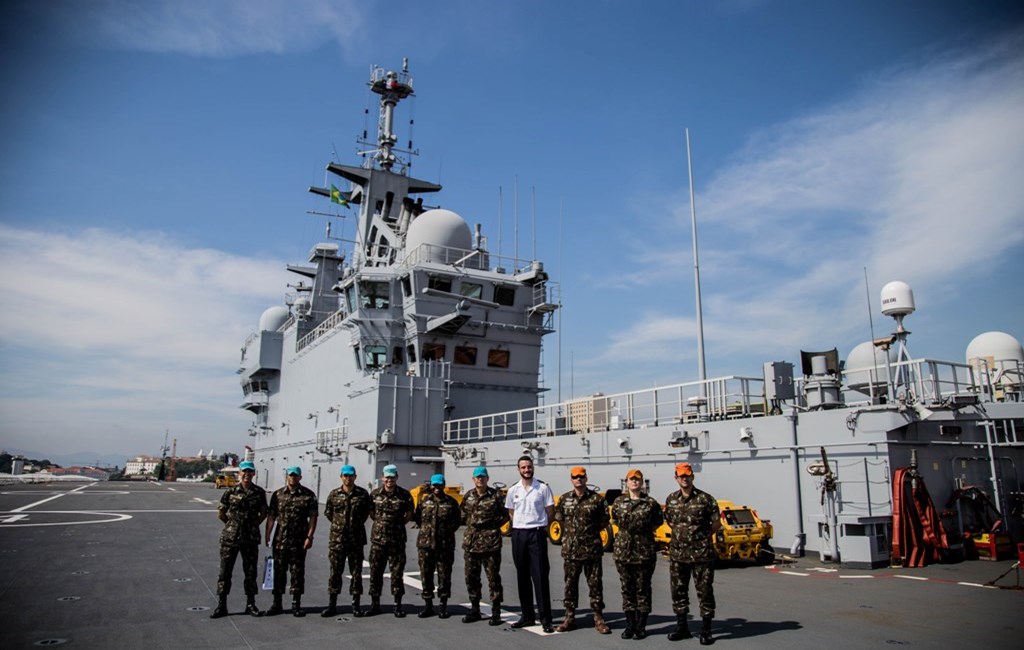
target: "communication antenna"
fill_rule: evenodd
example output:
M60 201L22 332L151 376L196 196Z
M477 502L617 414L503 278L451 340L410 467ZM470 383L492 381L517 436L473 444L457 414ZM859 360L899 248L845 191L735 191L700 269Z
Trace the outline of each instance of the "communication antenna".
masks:
M896 329L889 340L889 344L897 344L897 350L895 376L890 364L888 371L893 398L897 395L897 391L901 387L905 390L912 389L909 363L911 359L906 344L906 339L910 332L904 328L904 319L916 310L912 288L907 283L900 281L893 281L886 284L881 291L881 308L882 314L893 318L896 322ZM886 355L887 365L889 365L887 353Z

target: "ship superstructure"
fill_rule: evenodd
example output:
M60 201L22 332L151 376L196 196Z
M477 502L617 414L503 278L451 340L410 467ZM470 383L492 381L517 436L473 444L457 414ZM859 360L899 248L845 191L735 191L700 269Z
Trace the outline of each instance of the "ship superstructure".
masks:
M385 464L397 464L409 484L444 468L440 452L442 424L446 419L537 406L542 337L553 331L552 316L558 305L558 285L550 281L540 262L501 258L489 252L479 224L473 231L457 213L424 204L424 196L441 191L440 185L409 176L410 165L396 145L395 115L399 102L413 95L413 80L406 61L400 71L372 68L369 89L380 98L377 140L360 167L329 163L326 170L349 189L310 187L310 191L336 204L352 206L359 211L355 238L347 250L333 239L314 245L306 265L287 267L299 277L284 306L270 307L260 318L259 329L244 342L240 371L245 407L254 414L252 435L259 481L272 488L283 484L283 468L299 464L315 489L333 485L341 465L355 464L362 483L372 482Z
M800 352L800 362L770 361L755 375L721 377L612 395L598 394L551 405L539 400L542 339L552 331L560 293L538 260L503 259L491 253L479 225L473 230L457 213L424 203L442 187L409 175L412 149L398 150L394 122L397 106L413 94L407 63L398 72L372 68L369 89L380 98L377 136L358 167L330 163L326 170L349 188L311 187L312 193L359 211L354 241L328 239L312 248L306 265L287 267L300 278L282 305L267 309L243 348L240 372L245 407L255 415L250 434L260 483L272 488L282 485L284 467L298 464L322 499L344 463L356 465L361 484L374 485L384 464L397 464L407 487L443 470L451 485L471 486L471 469L485 464L496 481L516 481L516 460L525 453L534 457L538 475L558 492L568 488L568 468L585 464L591 481L604 490L620 489L628 467L642 468L652 495L661 500L674 489L673 464L688 460L697 470L697 485L719 498L754 507L774 526L776 545L797 555L816 551L823 559L856 567L876 567L907 559L898 551L903 485L914 502L926 483L947 533L951 554L964 553L974 533L1016 544L1024 538L1024 437L1024 350L1014 336L996 331L980 335L967 346L964 363L911 358L904 321L914 310L912 290L902 282L891 282L882 290L880 311L897 322L893 335L856 346L843 361L837 350ZM977 511L979 494L993 504L994 517Z
M973 534L982 532L986 544L998 539L1005 553L1024 537L1024 402L1024 350L1015 337L998 331L981 334L966 347L966 363L910 358L903 319L914 311L913 293L905 283L896 281L881 290L881 312L897 320L893 335L856 346L842 362L837 350L802 352L800 366L784 361L766 362L759 376L729 376L611 395L600 394L535 408L454 419L444 423L448 476L468 483L470 468L485 461L492 476L515 476L516 459L524 453L533 456L538 476L568 490L568 468L584 464L590 480L600 489L622 489L627 468L641 468L653 496L660 500L677 488L673 467L679 461L691 462L697 473L696 485L719 498L753 506L772 523L780 550L802 555L809 550L843 566L876 568L908 559L893 552L894 516L917 509L916 503L900 502L901 486L893 486L898 477L905 477L914 495L926 484L947 534L950 557L969 555ZM987 514L979 512L979 494L994 505Z

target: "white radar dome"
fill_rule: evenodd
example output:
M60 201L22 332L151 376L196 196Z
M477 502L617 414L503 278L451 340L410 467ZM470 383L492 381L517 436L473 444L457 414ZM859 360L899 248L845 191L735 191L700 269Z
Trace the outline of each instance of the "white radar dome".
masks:
M259 320L259 331L276 331L286 322L289 316L289 312L287 308L283 306L273 306L264 311Z
M898 356L898 350L891 346L888 351L884 350L873 345L872 341L866 341L854 347L847 356L844 371L847 385L852 389L862 392L870 392L871 387L879 388L884 387L888 384L888 371L886 361L886 356L891 364L896 364Z
M420 261L452 261L461 257L472 248L472 235L469 227L463 218L453 211L442 209L433 209L420 214L409 226L406 237L406 252L411 253L423 245L428 245L418 253ZM459 249L454 255L448 254L451 259L446 259L445 248Z
M912 288L907 283L900 281L893 281L886 284L881 291L881 313L888 316L909 315L915 311L915 306Z
M1004 385L1014 385L1024 381L1020 374L1020 370L1024 365L1024 349L1019 341L1011 335L1003 332L993 331L981 334L976 337L968 344L966 353L967 363L973 366L984 366L996 372L994 378Z

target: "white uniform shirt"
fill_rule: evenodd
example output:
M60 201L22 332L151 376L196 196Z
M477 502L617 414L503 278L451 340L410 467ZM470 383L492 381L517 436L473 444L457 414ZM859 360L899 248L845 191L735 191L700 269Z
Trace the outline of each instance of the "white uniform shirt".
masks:
M546 507L554 505L553 495L547 484L534 478L529 488L524 488L521 481L517 481L508 491L505 504L506 508L513 511L512 527L516 529L528 529L545 527L549 524Z

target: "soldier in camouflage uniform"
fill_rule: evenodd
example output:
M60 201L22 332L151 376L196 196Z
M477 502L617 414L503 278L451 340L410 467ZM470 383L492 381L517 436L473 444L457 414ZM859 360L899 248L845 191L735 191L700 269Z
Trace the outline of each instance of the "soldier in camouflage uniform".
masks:
M383 583L383 575L386 564L390 566L391 591L395 600L394 615L399 618L405 617L402 601L404 590L403 574L406 562L406 525L412 517L414 506L412 497L409 492L397 484L398 473L395 464L383 467L382 478L383 485L372 492L371 497L373 503L369 516L374 520L371 531L370 568L370 586L371 606L366 615L380 614L380 599Z
M445 492L445 477L441 474L434 474L430 480L430 492L422 493L412 519L419 528L417 539L418 558L422 585L422 595L426 607L417 615L422 619L433 615L434 578L437 574L437 594L440 601L438 613L439 617L445 619L449 617L447 606L451 591L451 575L455 549L455 534L462 522L458 502Z
M645 493L642 473L637 469L631 469L626 476L627 490L612 504L612 519L619 528L614 541L614 558L620 577L623 607L627 621L627 627L621 636L625 639L642 639L646 637L646 626L652 603L652 577L657 561L657 549L654 537L655 530L663 523L663 517L660 504Z
M715 602L713 588L715 551L713 539L715 534L721 527L719 507L715 498L693 486L693 468L686 462L675 465L675 476L681 489L668 495L665 506L665 518L672 530L672 538L669 547L673 609L677 616L677 625L668 638L673 641L692 637L687 624L687 615L689 611L689 581L692 574L700 604L702 623L700 643L706 646L712 644L711 625L715 610Z
M267 501L264 489L254 484L255 465L250 461L244 461L239 466L242 483L227 489L221 498L218 508L218 518L225 524L220 539L221 560L219 577L217 586L218 604L211 616L216 619L227 615L227 605L226 600L231 588L232 573L237 557L241 553L244 579L243 585L246 596L246 613L258 617L261 613L255 603L255 596L258 590L256 578L260 537L259 527L267 515Z
M291 574L290 592L293 598L291 613L298 618L305 615L301 607L301 597L304 591L304 575L306 552L312 546L318 518L318 502L315 493L301 484L302 469L294 466L286 468L286 485L273 493L270 503L265 536L267 545L271 545L271 534L273 530L274 581L273 590L273 604L266 614L275 616L283 611L282 602L287 573Z
M609 634L610 630L603 617L603 595L602 572L603 547L600 534L608 528L609 522L608 506L603 496L587 487L587 475L584 467L574 467L569 470L574 490L563 494L555 508L555 520L561 523L562 531L562 553L565 579L564 600L565 614L563 622L556 628L563 633L575 629L575 610L577 606L580 573L585 573L590 595L590 605L594 615L595 630L602 634Z
M344 465L340 471L342 486L331 491L325 503L324 516L331 523L329 546L330 574L328 584L329 605L320 615L324 617L337 615L337 599L341 590L346 560L350 573L350 594L352 598L352 614L357 617L364 615L359 605L362 591L362 566L367 538L365 528L372 502L369 492L356 484L356 471L353 465Z
M461 505L462 522L465 526L463 540L465 580L471 603L471 611L462 618L463 623L471 623L481 620L480 603L482 597L481 566L486 572L492 606L492 612L489 624L493 626L501 625L500 607L504 596L500 573L501 552L502 544L501 528L509 519L508 511L503 504L504 498L493 488L488 487L489 476L486 467L476 467L473 472L474 487L465 493Z

